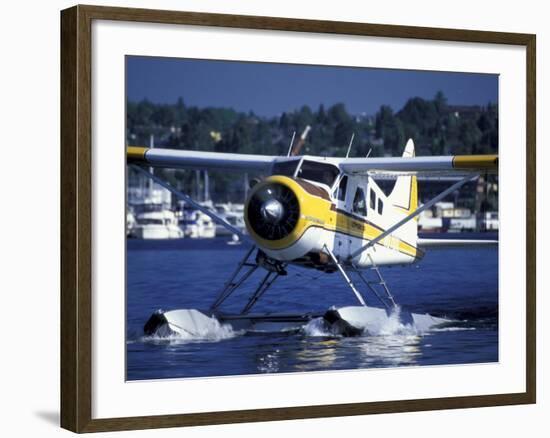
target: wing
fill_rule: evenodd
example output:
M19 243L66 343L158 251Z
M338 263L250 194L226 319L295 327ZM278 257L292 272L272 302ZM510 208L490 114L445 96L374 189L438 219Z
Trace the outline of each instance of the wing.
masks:
M338 159L338 165L345 172L351 174L368 174L372 176L393 177L404 175L415 175L423 177L447 177L451 175L466 175L470 173L493 173L498 171L498 155L470 155L438 156L416 157L413 140L409 138L402 157L352 158Z
M127 159L129 163L138 164L144 164L154 167L181 168L194 169L212 169L242 171L250 171L269 172L276 161L286 161L287 159L283 157L261 155L208 152L189 150L181 150L139 147L131 146L127 150Z
M430 176L445 176L451 174L464 174L472 172L496 172L498 168L498 155L458 155L454 156L408 157L355 158L347 158L340 161L339 166L345 173L354 174L363 174L397 176L409 174L413 175Z
M414 157L414 145L410 139L402 157L358 158L306 157L318 161L322 161L336 165L344 172L350 174L368 174L374 177L387 178L393 178L403 175L415 175L423 177L429 176L437 178L451 175L455 176L478 172L496 172L498 168L498 155L468 155L421 157ZM261 155L195 151L196 150L180 150L129 146L127 152L128 162L136 164L144 164L155 167L198 169L217 169L227 171L254 171L270 173L275 163L298 160L302 157L288 157Z

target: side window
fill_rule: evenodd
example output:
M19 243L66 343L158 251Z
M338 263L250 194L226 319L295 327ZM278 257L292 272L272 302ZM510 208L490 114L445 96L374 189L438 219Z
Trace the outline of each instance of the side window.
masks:
M376 195L373 189L370 190L370 194L369 205L371 210L375 210L376 199Z
M382 199L379 198L378 201L378 214L381 215L383 214L383 203Z
M352 208L352 212L363 216L367 216L366 200L364 192L361 188L357 188L354 199Z
M337 198L340 201L344 201L345 199L346 194L348 177L344 175L340 181L338 189Z

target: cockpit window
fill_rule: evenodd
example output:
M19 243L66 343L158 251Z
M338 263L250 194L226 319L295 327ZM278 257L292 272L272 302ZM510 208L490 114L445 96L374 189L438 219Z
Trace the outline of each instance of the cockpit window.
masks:
M371 210L375 210L376 200L376 193L371 188L370 193L370 198L369 205Z
M383 214L383 202L381 198L379 198L378 201L378 214L381 215Z
M334 184L335 180L339 173L339 169L335 166L331 164L304 160L298 171L297 176L304 179L321 183L330 187Z
M364 192L362 189L358 187L356 191L353 203L352 209L353 213L355 213L366 217L367 215L366 201Z
M290 160L285 161L275 162L272 169L272 174L274 175L293 176L299 163L300 159L296 159Z
M340 201L344 201L345 199L346 194L348 177L345 174L341 179L338 187L337 198Z

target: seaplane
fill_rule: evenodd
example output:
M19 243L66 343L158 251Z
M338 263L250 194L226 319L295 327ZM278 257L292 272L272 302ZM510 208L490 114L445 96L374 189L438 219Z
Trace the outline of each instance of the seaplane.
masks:
M199 337L222 325L229 325L232 330L260 331L298 330L313 319L320 319L331 334L347 336L369 334L396 315L400 323L421 332L449 322L446 318L408 312L397 303L379 268L390 266L405 266L420 261L426 250L445 246L490 245L499 244L496 240L424 239L418 237L418 215L468 182L476 180L481 174L498 173L498 155L416 156L414 142L409 139L401 157L349 157L351 142L346 157L331 157L299 155L291 142L287 156L274 156L167 149L127 146L127 164L211 218L241 240L251 242L250 247L220 290L208 309L177 309L154 312L144 326L145 335L167 336L181 334ZM355 297L357 304L338 308L333 306L322 313L278 314L259 314L251 312L255 305L279 278L284 278L290 265L341 276L343 282ZM246 234L157 175L151 172L150 168L195 169L252 172L264 176L253 181L245 205ZM254 272L261 272L260 280L239 313L228 314L220 310L223 303L249 280ZM418 177L435 178L453 176L450 186L428 201L419 206ZM392 191L386 195L377 182L381 178L395 180ZM365 292L371 293L377 304L365 299Z

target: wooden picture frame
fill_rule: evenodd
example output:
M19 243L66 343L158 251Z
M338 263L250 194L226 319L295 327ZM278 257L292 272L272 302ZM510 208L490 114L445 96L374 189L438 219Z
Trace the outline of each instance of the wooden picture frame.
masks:
M535 143L536 80L535 75L536 35L524 34L327 21L266 17L87 6L76 6L61 12L61 426L75 432L87 432L265 421L387 413L536 403L536 298L535 294L536 236L536 166ZM526 48L526 143L527 147L526 278L526 391L522 393L341 404L152 416L92 419L92 234L92 100L91 81L92 59L92 24L93 20L106 20L301 32L480 43L522 46Z

